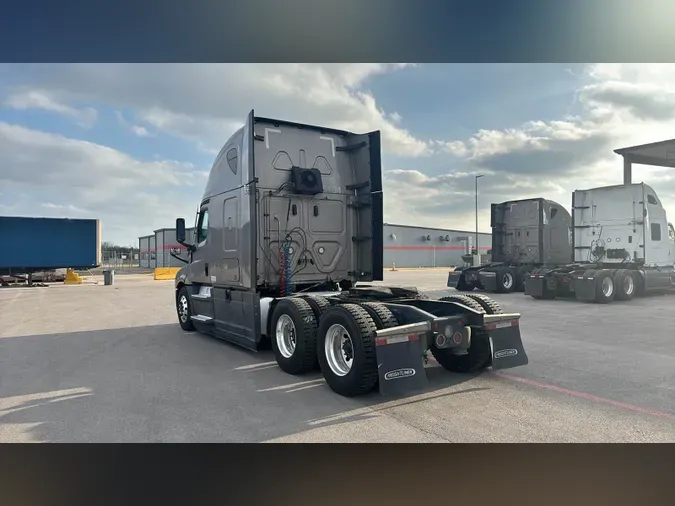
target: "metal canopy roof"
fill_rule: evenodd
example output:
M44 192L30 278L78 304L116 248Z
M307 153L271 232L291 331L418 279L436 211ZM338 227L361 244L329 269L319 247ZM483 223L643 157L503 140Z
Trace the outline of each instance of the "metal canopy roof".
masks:
M624 159L624 184L631 184L632 180L632 163L655 166L675 168L675 139L662 141L614 150L615 153L621 155Z

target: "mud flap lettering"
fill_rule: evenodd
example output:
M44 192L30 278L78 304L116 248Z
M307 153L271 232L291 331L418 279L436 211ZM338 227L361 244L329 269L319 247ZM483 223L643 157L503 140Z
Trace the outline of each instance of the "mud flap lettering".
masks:
M494 370L505 369L527 365L529 361L522 342L519 328L518 319L505 319L497 322L486 324L489 333L492 352L492 367Z
M379 390L381 394L391 396L399 396L426 389L428 383L425 370L420 339L425 339L424 335L409 333L398 333L385 336L376 336L376 353L378 365L379 381Z

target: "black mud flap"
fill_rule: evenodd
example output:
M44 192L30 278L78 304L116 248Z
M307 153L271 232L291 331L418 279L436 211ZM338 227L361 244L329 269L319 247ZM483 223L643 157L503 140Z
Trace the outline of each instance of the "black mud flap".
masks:
M532 275L525 279L525 287L524 294L529 295L533 297L543 297L546 289L547 282L546 278L542 275Z
M527 365L529 361L522 342L519 323L520 318L520 314L501 314L499 315L488 315L484 316L484 323L489 334L492 351L492 368L496 370L512 368Z
M595 275L596 271L588 271L580 273L570 273L570 285L577 299L583 301L588 301L590 302L595 300L596 291L595 282Z
M497 288L497 273L489 271L480 271L478 275L480 283L484 290L492 293L496 292Z
M462 276L463 271L459 270L461 271L453 271L449 272L448 280L447 282L447 286L451 288L457 288L458 285Z
M413 324L380 330L375 333L376 350L379 378L379 390L381 394L389 396L401 396L424 390L428 384L424 364L423 352L426 348L426 335L430 327L427 322Z

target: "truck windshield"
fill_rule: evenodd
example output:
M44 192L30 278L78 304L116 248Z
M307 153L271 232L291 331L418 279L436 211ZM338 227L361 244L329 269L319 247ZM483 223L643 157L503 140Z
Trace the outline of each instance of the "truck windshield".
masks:
M670 240L675 242L675 228L674 228L672 223L668 223L669 236Z

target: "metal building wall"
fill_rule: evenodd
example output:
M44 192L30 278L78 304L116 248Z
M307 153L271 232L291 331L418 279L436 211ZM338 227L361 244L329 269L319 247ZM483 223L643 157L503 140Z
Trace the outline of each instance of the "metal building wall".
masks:
M475 237L475 232L410 226L390 224L384 224L383 251L385 269L391 268L395 261L396 268L411 267L446 267L463 265L462 255L469 253L470 249L474 247ZM491 247L491 233L478 233L478 250L481 255L487 254Z
M150 240L152 236L145 236L139 238L139 257L140 267L145 268L149 268L150 266L151 253L150 246Z
M156 251L156 265L153 267L181 267L186 264L170 255L172 250L181 257L187 259L187 249L183 246L177 243L176 238L176 229L163 228L155 231ZM186 228L186 241L190 243L194 242L195 228Z
M149 255L150 253L149 262L149 268L155 268L156 266L156 237L153 235L149 237Z
M163 261L164 241L164 229L154 230L156 259L154 267L164 267Z

